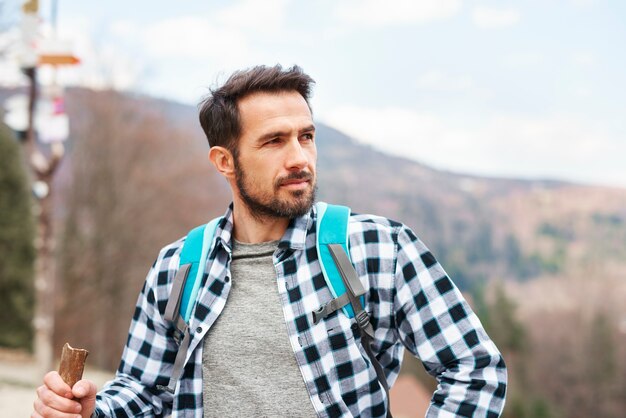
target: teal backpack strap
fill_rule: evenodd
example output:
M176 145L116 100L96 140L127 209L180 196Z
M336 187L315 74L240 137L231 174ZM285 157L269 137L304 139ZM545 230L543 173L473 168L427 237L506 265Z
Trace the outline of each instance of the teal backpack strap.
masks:
M348 225L350 214L350 208L338 205L330 205L323 202L316 203L317 213L317 237L316 248L323 275L329 288L335 299L318 310L314 312L314 322L316 323L324 317L333 312L339 309L343 309L344 313L350 318L354 318L355 315L346 291L346 287L344 281L330 252L329 245L333 244L340 245L349 257L348 238ZM355 296L361 296L361 303L364 304L363 292Z
M184 364L191 339L191 335L189 331L188 326L198 294L208 255L212 247L216 228L222 218L217 218L204 225L194 228L188 233L181 251L178 271L175 277L165 311L164 319L173 322L177 330L173 336L179 345L170 378L167 386L157 385L158 389L174 393L179 379L182 374Z
M191 264L188 274L188 278L185 283L179 310L180 314L186 323L189 323L195 302L198 294L208 255L212 246L215 232L218 225L222 218L214 219L207 224L197 227L190 231L185 242L181 253L179 265Z
M207 224L196 227L188 233L181 250L178 270L174 280L164 315L164 320L174 322L181 336L185 331L186 326L189 322L195 301L197 297L207 257L212 245L215 231L219 222L222 218L216 218Z

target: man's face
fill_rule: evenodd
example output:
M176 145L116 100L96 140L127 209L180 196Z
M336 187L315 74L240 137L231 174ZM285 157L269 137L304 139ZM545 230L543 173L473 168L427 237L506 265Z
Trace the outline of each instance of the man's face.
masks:
M238 144L238 155L235 161L236 181L239 195L252 214L259 217L291 218L303 215L309 211L315 200L316 180L315 166L317 155L315 141L315 129L309 107L302 96L295 92L256 93L241 99L238 104L242 129Z

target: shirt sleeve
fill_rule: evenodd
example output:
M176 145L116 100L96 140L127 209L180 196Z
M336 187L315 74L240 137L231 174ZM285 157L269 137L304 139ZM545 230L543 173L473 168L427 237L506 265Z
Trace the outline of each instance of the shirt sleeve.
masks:
M181 245L179 241L164 248L160 253L155 263L150 270L138 298L121 361L115 378L104 386L97 395L94 417L166 417L171 413L173 396L166 391L159 389L157 385L167 386L169 379L168 373L172 368L176 354L177 346L173 338L171 325L165 322L162 317L169 292L169 286L178 266L178 250Z
M433 395L426 417L499 417L504 406L507 378L506 366L501 355L486 333L479 320L454 284L427 248L409 228L401 227L397 237L397 260L395 272L396 290L394 301L394 315L399 337L405 347L422 361L427 371L437 379L439 384Z

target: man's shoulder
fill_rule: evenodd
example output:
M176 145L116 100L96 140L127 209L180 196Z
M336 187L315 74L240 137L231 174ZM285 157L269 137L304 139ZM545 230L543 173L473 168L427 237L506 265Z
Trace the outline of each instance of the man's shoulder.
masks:
M368 214L352 213L348 225L348 232L351 244L359 246L364 245L368 248L372 243L376 246L383 245L391 245L395 246L398 241L398 237L401 231L408 229L405 224L386 217L372 214ZM382 249L382 247L375 250L378 251Z
M348 223L349 234L370 231L375 231L379 233L393 235L404 229L410 229L403 223L384 216L368 213L361 213L357 210L349 208L350 217ZM330 204L323 202L319 202L323 205L330 205Z
M383 216L371 214L351 213L349 224L351 230L373 231L377 231L392 234L405 227L406 226L402 223Z
M176 263L177 267L179 257L185 241L187 236L184 236L166 245L161 248L155 261L152 267L159 271L168 270L172 268L172 263Z

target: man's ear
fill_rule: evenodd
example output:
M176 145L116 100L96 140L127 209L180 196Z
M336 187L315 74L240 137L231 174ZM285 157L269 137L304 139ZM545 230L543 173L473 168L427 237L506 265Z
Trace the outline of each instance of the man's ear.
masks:
M211 162L219 173L223 175L226 179L233 177L235 172L235 165L233 156L231 152L227 149L223 147L219 146L214 146L209 149L208 157Z

